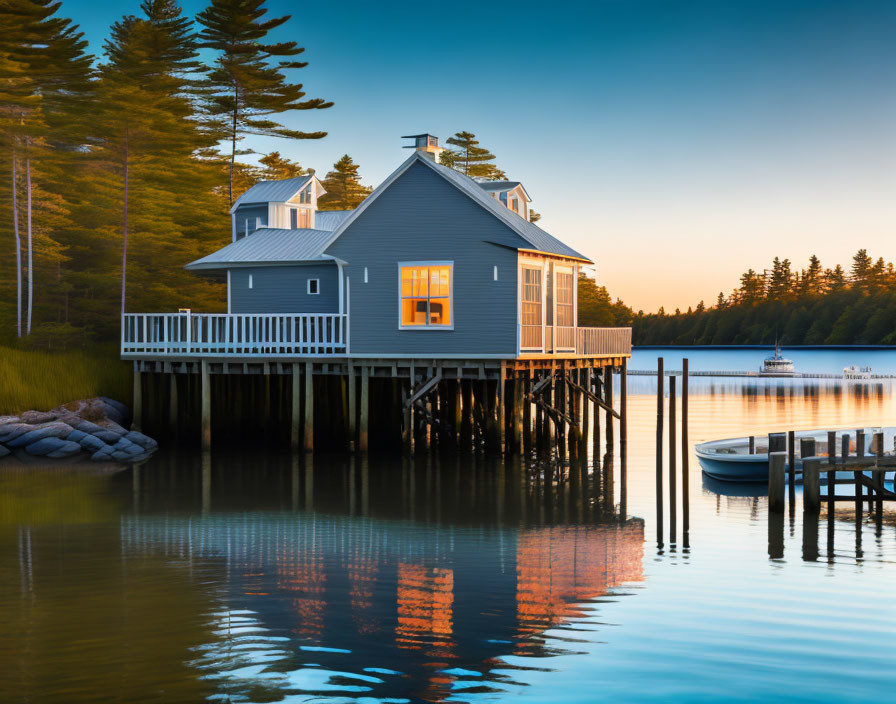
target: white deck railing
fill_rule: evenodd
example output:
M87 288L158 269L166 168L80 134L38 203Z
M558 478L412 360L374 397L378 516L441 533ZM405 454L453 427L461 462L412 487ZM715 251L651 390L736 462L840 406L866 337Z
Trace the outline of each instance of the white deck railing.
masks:
M594 328L555 326L521 325L519 334L520 346L520 353L542 353L551 354L574 353L578 355L595 355L602 356L629 355L631 351L631 328Z
M186 355L301 356L344 354L347 349L345 314L210 314L176 313L172 314L125 314L122 319L121 354Z

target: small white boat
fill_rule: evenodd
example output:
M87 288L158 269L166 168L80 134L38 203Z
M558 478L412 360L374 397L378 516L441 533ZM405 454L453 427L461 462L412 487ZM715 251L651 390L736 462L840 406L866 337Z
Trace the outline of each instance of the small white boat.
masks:
M774 355L768 357L764 360L763 365L759 372L761 376L786 377L791 377L796 375L794 361L784 358L781 354L777 340L776 338Z
M735 482L768 481L768 436L757 436L755 440L752 454L750 450L750 438L746 437L718 440L697 444L695 451L704 473L715 479ZM802 466L802 459L800 455L800 439L811 438L815 440L815 456L827 457L829 454L827 430L810 430L795 432L795 465L798 471ZM896 435L896 427L882 428L860 428L864 433L864 454L869 454L872 439L875 433L884 432L884 449L893 448ZM849 452L854 455L856 451L856 430L836 430L835 454L840 455L843 434L849 436Z
M872 368L869 366L857 367L856 365L852 365L843 369L843 378L849 380L865 380L871 378Z

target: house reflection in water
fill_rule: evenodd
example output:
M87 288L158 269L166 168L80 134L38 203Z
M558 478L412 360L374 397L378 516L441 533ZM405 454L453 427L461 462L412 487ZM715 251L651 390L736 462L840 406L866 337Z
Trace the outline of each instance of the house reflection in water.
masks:
M195 665L219 681L224 692L237 700L263 689L271 695L303 692L344 696L409 697L432 701L446 698L458 673L482 679L481 692L507 678L490 671L508 668L500 657L515 654L549 655L539 637L547 629L580 615L577 605L595 599L621 583L642 581L643 523L638 520L601 524L536 526L427 524L404 520L286 511L231 512L186 516L132 514L122 519L122 542L128 553L197 563L222 567L221 610L214 614L219 641L207 645Z

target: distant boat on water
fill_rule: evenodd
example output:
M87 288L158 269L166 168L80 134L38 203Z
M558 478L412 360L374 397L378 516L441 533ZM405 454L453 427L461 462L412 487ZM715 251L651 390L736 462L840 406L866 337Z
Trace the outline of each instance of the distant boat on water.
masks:
M792 377L796 375L794 363L792 360L784 358L781 354L779 345L776 338L774 355L768 357L764 360L763 365L760 370L760 376Z
M869 366L857 367L855 364L848 367L844 367L843 374L844 379L851 379L855 380L870 379L872 374L872 368Z

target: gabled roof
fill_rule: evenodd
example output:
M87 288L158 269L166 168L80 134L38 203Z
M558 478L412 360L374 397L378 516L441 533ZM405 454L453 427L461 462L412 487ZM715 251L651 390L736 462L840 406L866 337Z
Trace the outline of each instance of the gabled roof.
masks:
M313 261L327 261L333 259L323 254L323 250L331 238L332 232L315 229L295 229L263 228L230 244L207 256L187 264L185 268L192 270L222 269L260 264L281 263L293 263Z
M531 198L520 182L516 181L481 181L477 180L476 183L483 189L490 193L495 192L501 193L510 191L518 187L520 187L527 200L531 202Z
M315 214L315 225L318 230L334 231L353 211L352 210L330 211L322 211L318 210Z
M358 207L353 210L331 235L330 239L325 248L334 242L364 211L377 197L414 164L419 163L431 169L481 206L503 222L531 246L531 250L580 260L589 263L594 262L519 215L507 208L483 190L475 180L448 167L438 164L416 151L365 199Z
M234 203L229 212L233 213L240 205L253 203L286 202L292 198L312 180L317 180L313 173L296 178L271 181L261 181L257 183L240 196Z

